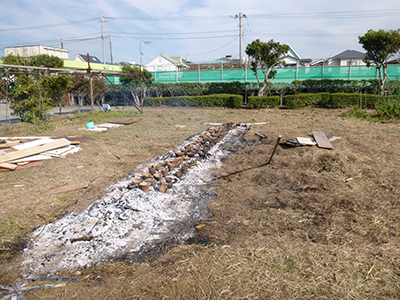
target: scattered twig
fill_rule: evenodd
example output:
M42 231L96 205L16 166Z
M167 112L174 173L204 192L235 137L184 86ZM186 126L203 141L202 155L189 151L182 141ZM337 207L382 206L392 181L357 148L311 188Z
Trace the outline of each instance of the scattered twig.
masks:
M269 137L265 135L260 133L256 133L254 134L260 137L260 139L266 139Z
M26 278L22 280L25 281L58 281L56 282L64 281L79 282L79 279L67 277L36 277L32 278Z
M17 296L17 300L26 300L26 299L23 294L22 291L21 283L19 282L18 282L14 284L11 284L11 286L14 290Z
M33 290L49 288L53 288L62 287L66 285L65 283L61 283L63 284L51 285L47 285L31 287L24 288L20 290L20 292L22 296L22 299L15 290L13 291L6 292L2 293L0 293L0 297L3 296L8 296L12 295L17 294L17 300L24 299L26 300L22 293Z

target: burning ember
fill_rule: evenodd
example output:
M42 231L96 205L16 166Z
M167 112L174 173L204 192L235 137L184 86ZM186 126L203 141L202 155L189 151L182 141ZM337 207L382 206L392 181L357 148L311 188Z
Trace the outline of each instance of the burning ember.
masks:
M196 223L208 217L207 203L216 199L216 192L208 187L208 183L212 178L212 170L222 166L221 159L230 153L231 148L244 146L239 138L248 128L230 123L218 127L214 127L189 139L175 152L171 151L151 162L143 174L134 174L105 189L108 193L87 209L78 215L71 213L50 224L39 227L32 233L30 245L24 251L22 264L28 276L56 272L62 269L72 269L87 267L120 257L128 253L140 251L142 247L158 243L173 237L182 243L194 235Z

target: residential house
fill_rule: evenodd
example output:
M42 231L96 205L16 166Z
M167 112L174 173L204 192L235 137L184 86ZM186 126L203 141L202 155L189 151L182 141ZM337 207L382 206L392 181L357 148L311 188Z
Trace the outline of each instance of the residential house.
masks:
M74 61L83 62L88 62L87 54L79 54L75 57ZM102 62L95 56L90 56L89 54L89 62L92 63L97 63L101 64Z
M158 54L158 55L145 64L144 66L147 70L151 72L168 71L180 71L186 69L188 66L186 62L180 57L182 56L171 56L164 54Z
M285 63L284 67L309 67L312 60L308 58L306 59L302 59L298 53L290 46L292 45L287 44L290 48L288 52L282 57L281 58Z
M324 63L324 66L350 66L348 65L355 66L365 66L366 64L367 63L363 62L363 58L365 57L365 53L354 50L346 50L325 60L321 59L312 63L311 66L322 66L322 63Z
M225 55L227 56L223 57L213 60L201 61L193 64L189 64L191 69L196 69L200 67L202 69L206 69L213 70L217 68L218 70L222 65L224 69L231 68L237 68L239 65L239 59L234 59L233 60L232 55Z

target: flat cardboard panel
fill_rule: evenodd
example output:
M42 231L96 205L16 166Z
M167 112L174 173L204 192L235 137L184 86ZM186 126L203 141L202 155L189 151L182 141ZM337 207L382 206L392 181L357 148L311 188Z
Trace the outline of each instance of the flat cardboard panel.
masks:
M333 147L331 143L329 141L327 137L324 132L320 131L313 131L313 134L318 146L318 147L322 148L333 149Z
M302 145L316 145L316 142L314 141L310 138L296 137L298 138L296 138L298 142Z

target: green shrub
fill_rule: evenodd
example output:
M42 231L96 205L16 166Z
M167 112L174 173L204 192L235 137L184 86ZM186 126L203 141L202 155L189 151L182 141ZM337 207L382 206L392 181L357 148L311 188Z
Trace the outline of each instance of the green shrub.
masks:
M316 104L320 107L329 107L330 103L330 99L331 95L330 93L319 93L320 97L320 101Z
M319 105L321 101L321 94L297 94L295 95L288 95L284 96L283 101L287 108L295 109L309 106L312 107Z
M248 107L253 109L253 108L257 109L262 108L274 108L279 106L279 102L280 98L279 96L259 96L261 97L255 96L249 96L248 99Z
M370 94L354 93L337 93L331 94L330 101L331 107L336 108L341 108L355 106L361 108L375 108L380 101L381 97L382 96Z
M157 106L164 105L178 107L178 106L195 107L221 107L238 108L242 107L243 97L239 95L223 94L212 94L214 95L191 96L167 97L160 98L158 97L149 97L144 99L144 106Z
M384 103L378 104L376 110L378 117L385 119L400 119L400 103L396 102L390 103L386 102Z
M231 108L241 108L243 104L243 97L239 95L229 95L229 97L226 102L226 107Z
M143 99L143 105L146 106L151 106L155 107L158 106L165 105L165 98L159 97L147 97Z

